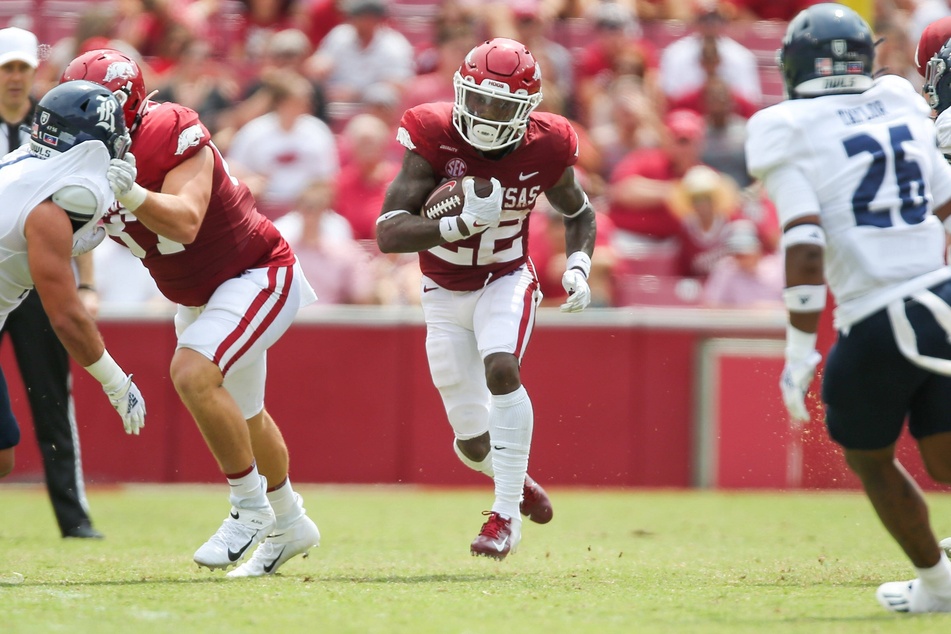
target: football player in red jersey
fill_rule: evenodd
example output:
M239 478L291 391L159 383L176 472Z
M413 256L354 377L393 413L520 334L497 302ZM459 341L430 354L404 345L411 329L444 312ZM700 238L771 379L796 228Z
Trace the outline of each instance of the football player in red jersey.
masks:
M495 501L480 532L470 546L472 554L502 559L517 547L521 537L521 512L540 524L552 519L551 505L545 492L526 475L534 420L532 404L520 380L520 362L529 341L541 295L535 270L528 256L528 217L542 192L564 217L568 258L562 282L570 296L561 309L570 313L583 310L591 300L587 281L596 234L595 214L572 169L578 157L578 138L566 119L557 115L533 112L542 99L541 70L530 52L515 40L496 38L470 50L454 78L455 102L424 104L404 112L397 138L406 148L401 170L388 189L377 225L377 240L382 252L418 252L423 275L422 302L427 329L426 347L433 382L439 391L455 435L453 447L462 463L495 479ZM431 220L419 214L425 199L442 179L466 175L490 178L495 186L491 195L481 199L473 193L471 180L465 180L465 204L461 215Z
M169 372L175 387L230 484L231 513L216 533L195 552L194 561L212 569L234 566L260 541L250 560L227 574L230 578L274 573L286 560L319 544L319 533L287 478L289 455L281 433L264 407L266 351L288 329L300 307L316 299L297 264L294 253L268 219L258 213L248 188L230 175L226 164L194 110L175 104L149 101L137 63L116 50L90 50L72 61L65 70L61 81L84 79L106 86L121 101L132 140L132 152L142 159L136 167L134 154L129 161L113 161L108 174L119 205L103 219L108 234L140 257L163 294L179 305L175 320L178 341Z

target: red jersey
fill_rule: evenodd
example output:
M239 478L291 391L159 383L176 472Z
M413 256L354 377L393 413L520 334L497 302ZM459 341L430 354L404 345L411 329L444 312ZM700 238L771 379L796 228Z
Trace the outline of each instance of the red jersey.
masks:
M554 186L568 167L576 163L578 156L578 141L576 133L564 117L548 113L532 113L527 130L517 148L500 159L489 159L469 145L452 124L452 103L430 103L411 108L404 113L398 133L399 140L406 148L425 158L439 178L457 178L467 175L498 179L503 189L503 208L499 225L463 240L438 246L419 253L422 273L444 288L457 291L478 290L494 279L508 274L522 266L528 259L528 217L540 194Z
M112 238L128 247L134 255L142 259L162 294L173 302L188 306L201 306L207 303L212 294L224 281L238 276L247 269L291 265L295 262L292 250L272 223L257 211L253 197L245 185L229 175L227 165L211 141L209 133L193 110L173 103L150 103L141 123L132 136L132 152L137 156L137 183L149 191L160 192L167 173L206 146L211 146L214 156L214 170L211 196L206 214L194 242L186 245L155 234L119 205L104 218L106 229Z

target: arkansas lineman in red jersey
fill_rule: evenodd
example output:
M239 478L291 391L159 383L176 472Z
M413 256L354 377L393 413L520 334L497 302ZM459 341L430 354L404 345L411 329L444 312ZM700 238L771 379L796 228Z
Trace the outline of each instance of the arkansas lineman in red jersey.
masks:
M103 219L108 233L140 257L163 294L179 305L175 320L178 342L170 367L171 379L230 484L231 512L217 532L193 555L197 563L212 569L232 567L260 542L251 559L226 575L230 577L258 576L275 572L285 561L319 544L318 528L305 514L300 496L293 491L288 476L288 452L279 428L264 408L266 351L290 326L299 308L315 299L291 249L268 219L258 213L248 188L230 175L223 159L194 110L172 103L150 102L136 63L121 53L108 49L89 52L70 62L61 80L87 79L109 88L122 104L132 139L132 151L141 161L113 161L108 175L120 206Z
M529 214L542 192L564 217L568 258L563 284L570 296L561 309L569 313L583 310L591 300L587 280L595 241L595 214L573 173L578 151L578 137L563 116L533 112L542 99L540 70L529 50L514 40L497 38L476 47L467 56L454 78L455 102L421 105L404 112L397 138L406 148L401 171L388 189L377 225L377 240L382 252L418 252L423 275L422 302L427 329L426 347L432 378L441 396L455 435L453 449L464 464L495 479L495 501L470 553L502 559L516 550L521 537L520 511L538 524L548 522L553 514L547 494L526 474L533 427L533 407L520 379L520 363L530 337L541 296L537 277L527 251ZM493 194L483 199L473 194L471 181L464 181L466 203L462 215L430 220L419 215L425 199L442 179L467 175L493 179Z

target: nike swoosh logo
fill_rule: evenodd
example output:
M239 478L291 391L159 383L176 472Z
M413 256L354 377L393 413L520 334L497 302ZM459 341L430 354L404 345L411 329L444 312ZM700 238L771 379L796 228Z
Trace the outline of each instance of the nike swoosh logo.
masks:
M526 174L522 173L519 174L519 181L523 182L533 177L539 173L538 171L537 171Z
M505 547L507 543L509 538L507 537L499 542L491 542L492 546L496 548L498 552L502 552Z
M436 290L439 288L437 287L428 287L424 286L423 289L423 291L424 293Z
M505 449L505 447L497 446L493 446L494 449L500 451Z
M473 222L473 228L477 228L486 227L490 226L490 224L486 223Z
M229 549L228 552L229 561L233 562L237 561L244 553L247 549L254 542L253 536L239 551L235 552Z
M239 513L233 512L233 510L230 514L231 518L235 519L235 520L239 519Z
M271 573L277 563L280 559L286 547L283 547L278 555L269 565L264 565L263 569L265 573Z

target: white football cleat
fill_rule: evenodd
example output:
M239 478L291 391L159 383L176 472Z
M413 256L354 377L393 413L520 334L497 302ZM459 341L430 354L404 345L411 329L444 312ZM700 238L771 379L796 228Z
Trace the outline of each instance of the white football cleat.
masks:
M881 585L876 592L876 596L880 604L887 609L895 612L914 613L951 612L951 598L946 599L933 595L922 587L919 578L910 581L894 582L888 582Z
M227 578L255 577L273 574L288 560L300 554L306 558L310 548L319 546L320 534L316 525L307 515L303 515L284 530L275 530L260 544L253 554L250 560L226 574Z
M194 561L199 565L214 569L226 568L237 563L252 547L262 541L273 529L275 522L275 515L271 507L267 506L259 509L240 509L233 506L229 516L214 535L194 553Z

